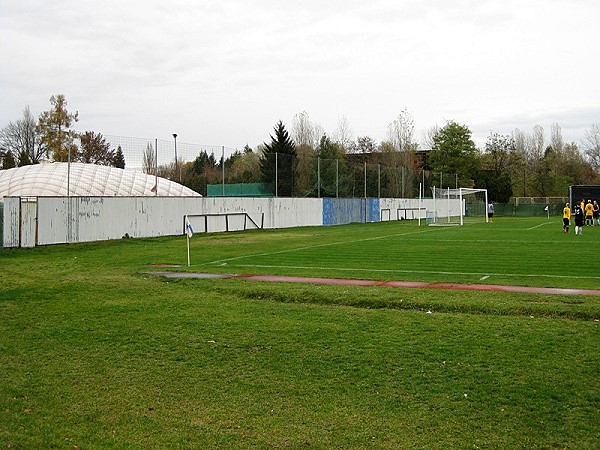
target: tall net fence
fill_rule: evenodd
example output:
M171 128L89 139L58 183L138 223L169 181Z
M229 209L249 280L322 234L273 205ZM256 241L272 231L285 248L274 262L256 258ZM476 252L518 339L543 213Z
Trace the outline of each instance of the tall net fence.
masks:
M315 157L296 157L286 154L270 154L265 157L254 152L250 155L242 150L226 147L184 143L177 140L150 139L114 136L104 136L113 150L121 148L127 170L137 170L152 174L156 173L160 176L180 183L203 195L214 195L231 191L225 188L209 190L209 186L217 184L264 183L273 196L310 197L365 197L418 198L420 188L424 197L431 197L431 186L453 188L459 187L460 179L454 174L435 173L400 164L373 162L380 158L380 154L350 154L342 159L327 159Z

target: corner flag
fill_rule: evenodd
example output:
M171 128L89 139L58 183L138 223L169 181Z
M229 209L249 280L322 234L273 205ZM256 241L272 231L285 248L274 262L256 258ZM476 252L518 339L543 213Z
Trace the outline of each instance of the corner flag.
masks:
M191 238L193 236L194 232L190 222L189 221L188 217L186 215L185 224L185 233L187 234L188 238Z

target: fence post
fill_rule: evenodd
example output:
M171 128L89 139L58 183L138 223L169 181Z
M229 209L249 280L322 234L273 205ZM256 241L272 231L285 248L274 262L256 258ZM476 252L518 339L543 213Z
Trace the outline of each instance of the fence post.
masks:
M378 198L381 198L381 165L382 164L378 163Z
M336 159L336 198L339 198L339 159Z
M367 164L368 163L364 162L364 197L366 200L367 196Z
M317 161L318 165L317 163L318 178L317 182L318 192L318 198L320 198L320 185L321 187L320 178L320 157L318 157Z

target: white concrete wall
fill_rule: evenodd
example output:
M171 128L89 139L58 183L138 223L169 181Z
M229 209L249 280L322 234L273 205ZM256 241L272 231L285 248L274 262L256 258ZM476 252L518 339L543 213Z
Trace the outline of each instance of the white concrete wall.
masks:
M4 197L3 220L3 247L20 247L20 205L21 199L18 197Z
M22 208L18 198L6 198L4 212L5 226L4 247L23 246L23 238L19 239L19 230L26 233L28 245L40 245L118 239L127 234L132 237L152 237L184 234L184 215L191 215L190 220L195 232L205 232L208 224L208 232L226 231L225 213L246 213L259 227L276 228L322 225L322 199L275 198L157 197L37 197L37 216L33 217L29 207L26 217L20 212ZM232 215L227 218L230 231L243 229L245 217ZM254 228L247 220L246 228ZM209 215L206 219L200 215Z
M323 225L323 199L287 198L207 197L40 197L29 199L14 197L4 197L4 224L3 247L15 247L119 239L126 235L133 237L152 237L184 234L184 216L188 214L195 232L212 232L241 230L244 226L244 216L231 213L245 213L261 228L281 228ZM410 219L419 217L424 220L426 216L425 210L418 210L419 206L433 210L433 199L424 199L420 205L418 199L379 199L380 220L398 220L399 216ZM442 205L436 205L439 214L443 215ZM248 222L245 227L253 228L252 224Z

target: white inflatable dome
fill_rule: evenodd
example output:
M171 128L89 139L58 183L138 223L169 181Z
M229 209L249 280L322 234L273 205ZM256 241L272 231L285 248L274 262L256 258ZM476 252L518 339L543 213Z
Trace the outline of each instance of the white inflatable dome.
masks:
M157 192L152 191L157 181L155 177L141 172L91 164L77 163L70 163L70 180L68 180L68 163L55 162L24 166L0 171L0 200L7 196L31 197L44 196L188 196L202 196L194 191L180 184L158 177Z

